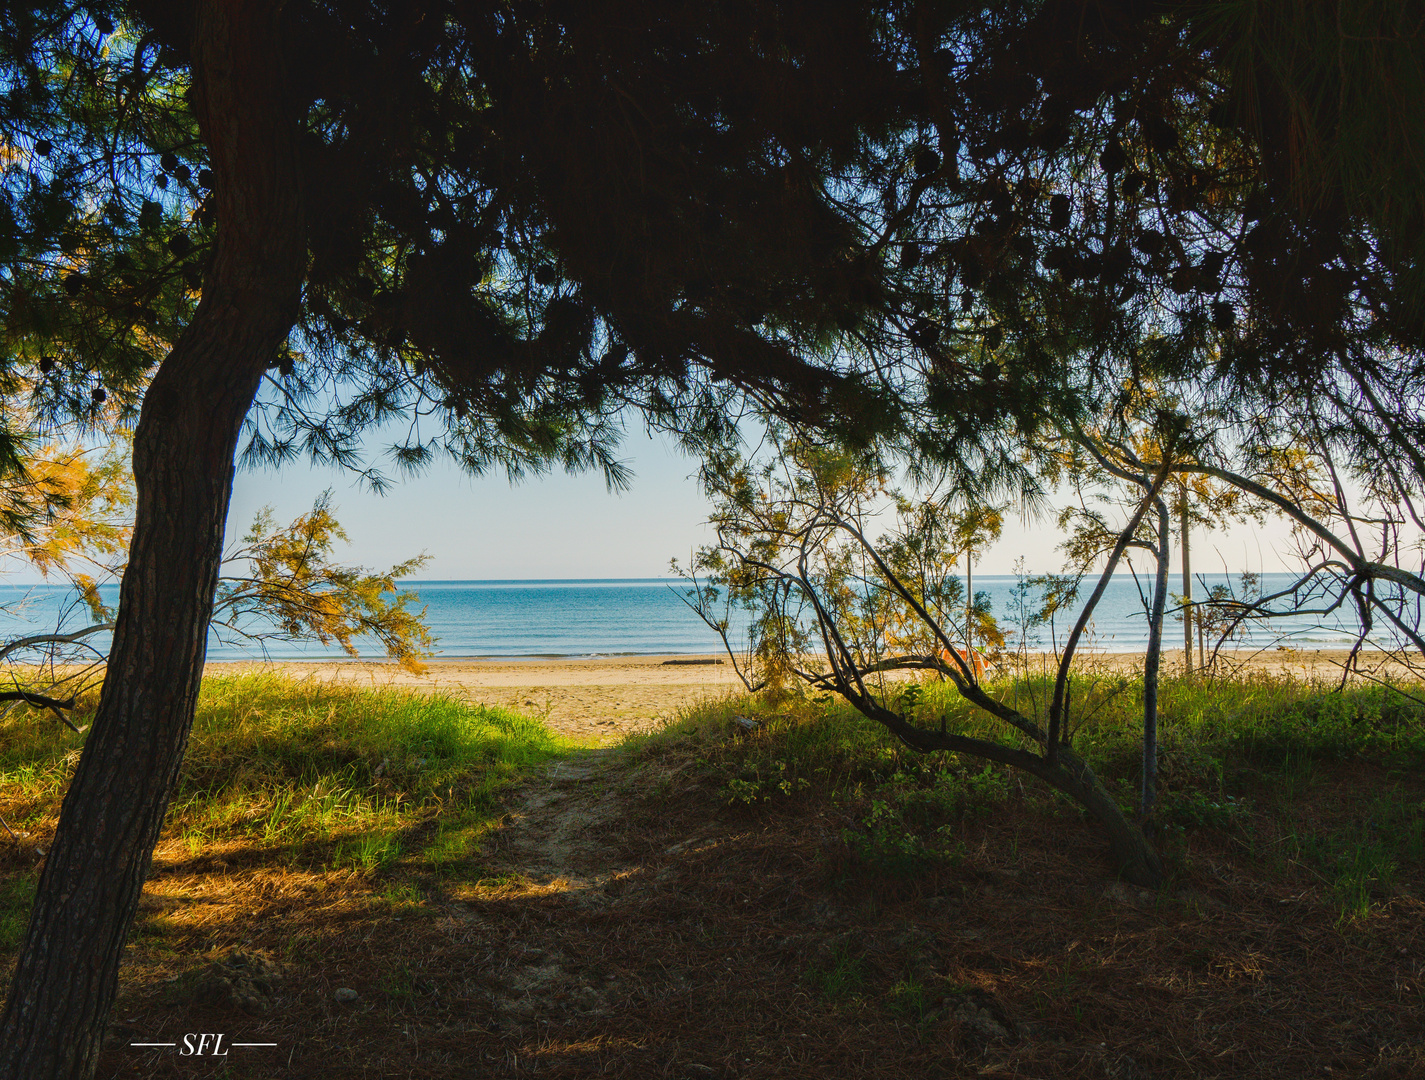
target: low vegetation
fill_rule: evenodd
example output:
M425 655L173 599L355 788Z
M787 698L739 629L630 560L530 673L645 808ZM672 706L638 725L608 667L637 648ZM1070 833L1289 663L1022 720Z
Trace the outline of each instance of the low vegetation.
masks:
M1179 880L1191 874L1187 834L1206 828L1233 838L1250 851L1271 849L1270 865L1304 869L1330 883L1343 920L1368 915L1374 901L1388 901L1404 867L1413 875L1425 866L1425 803L1416 777L1425 758L1425 708L1388 685L1356 685L1338 693L1326 686L1262 675L1166 680L1160 705L1173 722L1163 732L1158 842L1175 861ZM790 695L777 702L750 699L703 710L655 735L629 741L630 751L654 757L688 755L719 784L719 794L728 807L801 808L820 803L849 822L842 832L845 858L862 872L890 878L913 878L938 864L957 865L965 853L961 827L966 819L1010 812L1082 816L1062 794L1006 768L951 754L923 754L901 746L877 725L831 695ZM1074 743L1131 815L1137 796L1143 682L1107 671L1084 679ZM952 729L975 736L992 723L942 683L892 683L887 695L901 712L952 717ZM991 691L1030 717L1040 716L1052 692L1052 675L989 684ZM740 723L727 715L738 709L747 714Z
M1104 838L1073 802L1030 777L953 754L917 754L832 696L790 692L709 702L610 751L563 744L535 720L446 698L247 676L209 680L130 948L104 1075L200 1076L171 1055L128 1049L126 1042L189 1030L237 1030L285 1050L248 1075L230 1058L228 1076L464 1075L797 1077L943 1075L1256 1077L1420 1075L1425 1004L1425 708L1387 686L1355 685L1344 691L1266 676L1164 680L1158 834L1169 882L1156 894L1115 881ZM0 843L0 963L14 957L42 853L81 739L34 715L11 714L0 729L0 813L18 836ZM1103 669L1077 681L1074 742L1130 814L1137 798L1142 682ZM942 715L972 735L980 722L946 686L888 683L896 708ZM1037 676L985 683L1026 715L1039 715L1053 687Z
M498 823L500 792L529 769L571 751L537 721L503 710L471 706L447 697L345 687L268 675L246 675L205 681L183 775L169 810L158 866L188 863L194 869L262 864L302 872L419 870L442 874L479 857L482 837ZM4 721L0 774L4 820L22 838L49 834L84 735L63 731L34 712L13 714ZM23 928L23 913L35 874L7 876L0 913L0 949L13 949Z

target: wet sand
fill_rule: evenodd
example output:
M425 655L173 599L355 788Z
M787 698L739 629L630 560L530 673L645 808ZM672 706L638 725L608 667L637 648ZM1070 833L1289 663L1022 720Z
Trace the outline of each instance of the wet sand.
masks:
M388 662L334 662L208 663L207 671L214 674L253 670L277 670L299 677L446 692L473 703L508 707L544 719L556 732L585 741L610 742L628 733L675 717L680 710L702 699L742 693L743 687L726 657L640 656L568 659L454 659L429 661L425 674L417 675ZM1334 682L1340 678L1346 650L1276 650L1226 653L1219 659L1223 667ZM1096 652L1081 655L1075 669L1141 671L1142 654ZM1380 653L1363 655L1362 668L1375 676L1404 673L1398 665L1383 664ZM1182 649L1164 652L1162 670L1166 674L1182 672ZM1053 658L1031 655L1031 666L1049 668Z

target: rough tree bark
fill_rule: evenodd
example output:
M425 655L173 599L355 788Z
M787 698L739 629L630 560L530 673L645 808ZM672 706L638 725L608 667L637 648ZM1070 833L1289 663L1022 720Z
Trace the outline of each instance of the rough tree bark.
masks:
M194 318L160 368L146 396L135 438L136 520L106 677L94 724L62 808L0 1026L0 1080L78 1080L92 1076L115 992L120 958L185 749L199 688L231 489L236 441L264 369L295 322L305 251L295 125L284 100L279 0L199 0L192 24L195 102L216 180L217 246Z

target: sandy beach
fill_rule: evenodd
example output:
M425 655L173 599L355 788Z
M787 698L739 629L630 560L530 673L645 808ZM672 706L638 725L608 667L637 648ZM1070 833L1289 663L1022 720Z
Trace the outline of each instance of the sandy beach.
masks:
M679 710L701 699L740 693L743 687L726 657L644 656L566 659L458 659L429 661L425 674L416 675L388 662L337 662L209 663L206 671L215 674L274 668L298 677L446 692L473 703L503 706L543 718L556 732L582 740L604 742L675 716ZM1275 650L1263 652L1223 654L1223 664L1308 679L1337 680L1347 655L1346 650ZM1080 670L1141 670L1142 654L1096 653L1081 656ZM1182 650L1164 652L1163 671L1182 671ZM1382 668L1379 653L1363 659L1363 668L1378 675L1401 669ZM1047 664L1048 656L1030 660Z

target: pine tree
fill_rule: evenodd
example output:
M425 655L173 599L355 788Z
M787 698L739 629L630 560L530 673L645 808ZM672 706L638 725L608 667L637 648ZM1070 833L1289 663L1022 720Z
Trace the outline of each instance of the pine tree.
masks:
M1417 348L1391 256L1356 217L1309 214L1269 168L1281 131L1232 114L1227 52L1240 29L1205 46L1186 19L1196 8L1079 0L963 5L570 3L137 0L131 4L9 6L0 20L5 371L44 375L33 409L49 423L93 424L105 398L136 418L136 522L104 695L62 813L0 1031L0 1077L83 1077L92 1070L123 944L192 720L236 455L277 462L303 452L361 469L361 433L394 415L436 416L435 432L392 447L397 463L416 467L443 451L471 469L602 466L613 483L624 479L612 455L618 409L632 404L701 445L726 434L739 397L852 444L892 432L928 468L951 468L982 488L1023 477L1015 450L1048 421L1112 413L1122 380L1201 380L1243 405L1284 409L1324 389L1339 396L1342 434L1420 479L1417 363L1378 360L1381 349ZM0 470L16 442L0 432Z
M447 422L433 441L396 446L399 461L417 466L442 448L470 468L603 465L614 481L612 411L630 402L679 420L691 440L718 432L729 386L780 401L853 432L869 423L876 396L802 349L837 306L814 288L855 244L813 168L855 152L862 118L885 124L887 91L905 82L875 43L870 15L858 5L750 9L742 20L705 6L630 5L623 14L495 5L456 12L439 3L301 5L207 0L194 4L12 10L4 29L14 100L7 140L28 153L9 190L26 192L24 282L10 295L10 311L38 311L14 336L18 356L64 378L40 405L81 424L99 389L141 404L134 434L135 524L103 693L43 873L0 1034L0 1077L76 1077L91 1074L115 985L118 960L192 723L235 458L246 427L248 455L278 461L302 448L350 465L362 430L401 411L434 411ZM63 343L65 367L45 368L46 340Z

